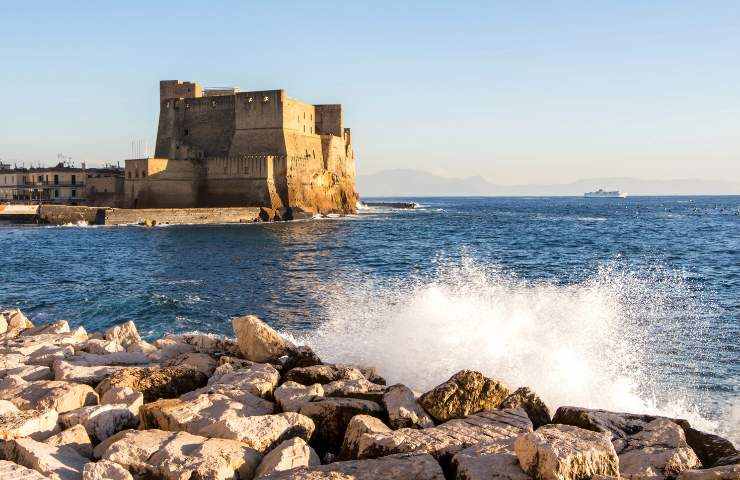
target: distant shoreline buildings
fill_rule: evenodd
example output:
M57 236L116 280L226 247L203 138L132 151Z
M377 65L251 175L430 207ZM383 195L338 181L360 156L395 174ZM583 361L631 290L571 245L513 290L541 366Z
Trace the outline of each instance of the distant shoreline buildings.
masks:
M54 204L104 206L121 206L124 199L124 170L116 166L107 166L100 168L85 168L84 162L81 168L70 166L61 162L54 167L38 167L24 168L0 163L0 203Z

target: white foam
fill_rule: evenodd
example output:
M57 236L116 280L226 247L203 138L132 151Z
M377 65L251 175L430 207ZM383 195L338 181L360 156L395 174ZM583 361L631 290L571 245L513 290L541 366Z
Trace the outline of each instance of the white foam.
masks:
M612 267L602 267L586 280L575 284L526 281L496 267L483 267L469 258L457 264L444 263L431 278L417 277L401 281L362 279L330 285L325 293L327 319L320 327L298 339L312 346L321 357L330 361L363 363L377 366L390 382L401 382L422 391L442 382L459 369L477 369L514 387L529 385L552 407L570 405L642 413L652 413L688 418L696 428L721 432L737 440L737 427L708 420L694 394L673 386L654 365L656 342L676 342L677 349L686 331L679 328L689 322L694 333L701 336L700 306L679 274L657 268L640 272L620 271Z

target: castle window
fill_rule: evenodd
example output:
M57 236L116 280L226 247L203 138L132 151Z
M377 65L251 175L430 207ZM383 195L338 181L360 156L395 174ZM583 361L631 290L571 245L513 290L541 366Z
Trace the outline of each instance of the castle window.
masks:
M263 98L263 102L265 103L269 102L269 96L264 96Z
M253 102L253 98L251 97L248 98L248 103L252 103Z
M132 177L132 175L130 171L128 173L128 178L131 179Z
M146 171L142 171L142 178L146 177L147 176L147 172Z
M215 100L213 101L212 102L212 106L215 107L217 106L217 104Z
M187 136L189 134L189 130L188 129L184 129L183 134L185 136Z

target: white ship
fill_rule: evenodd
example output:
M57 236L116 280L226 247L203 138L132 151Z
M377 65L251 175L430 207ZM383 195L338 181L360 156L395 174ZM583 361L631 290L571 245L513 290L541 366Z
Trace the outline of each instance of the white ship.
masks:
M612 198L626 198L627 194L618 190L606 191L600 188L598 190L590 192L586 192L583 197L591 197Z

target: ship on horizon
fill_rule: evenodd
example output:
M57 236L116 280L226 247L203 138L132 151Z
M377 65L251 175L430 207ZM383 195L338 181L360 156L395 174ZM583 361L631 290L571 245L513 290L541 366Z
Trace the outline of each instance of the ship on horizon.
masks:
M627 197L627 194L618 190L607 191L600 188L598 190L584 193L584 197L591 198L623 198Z

